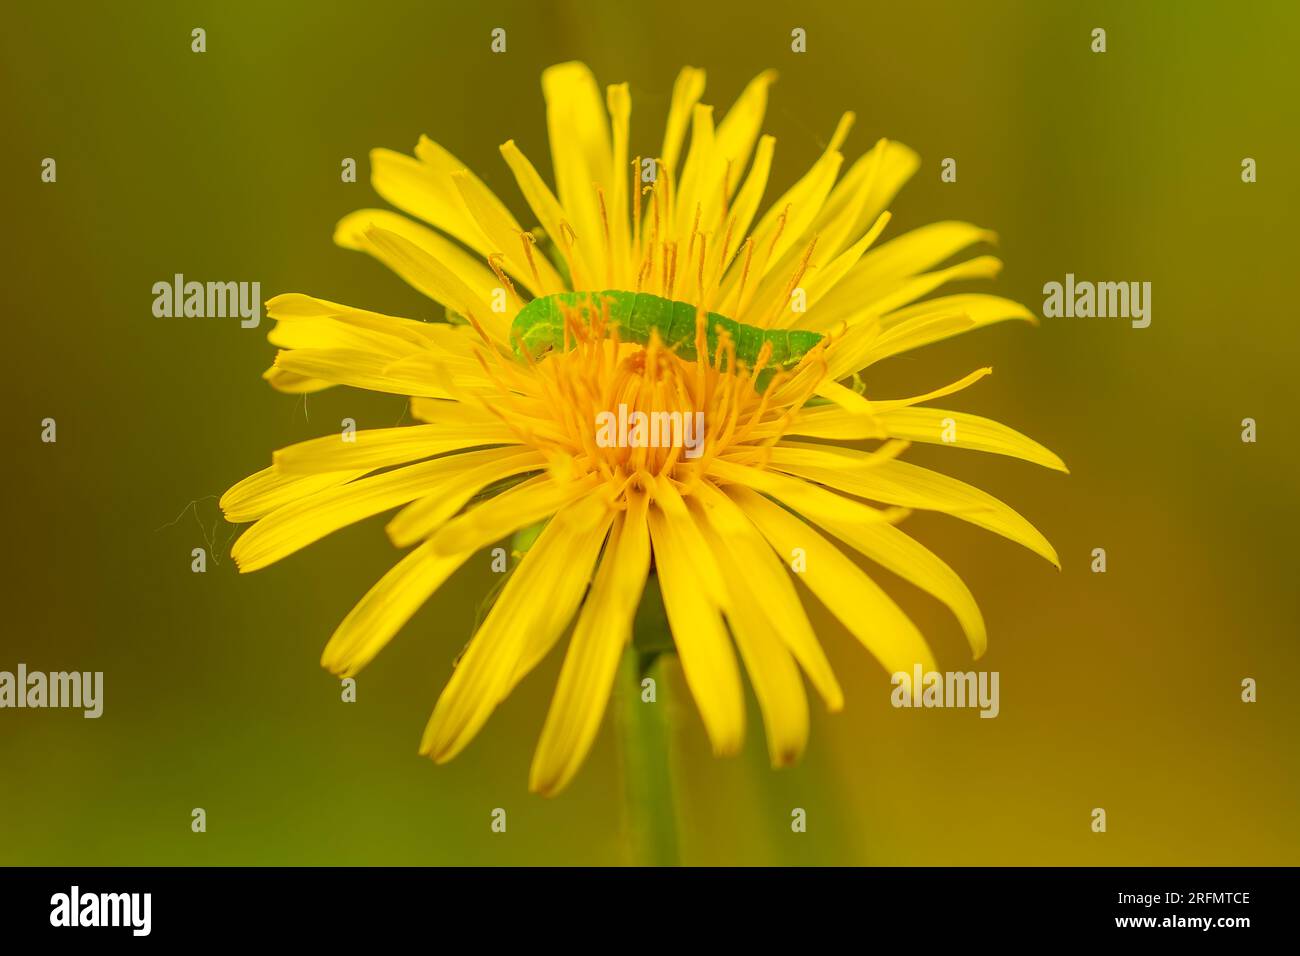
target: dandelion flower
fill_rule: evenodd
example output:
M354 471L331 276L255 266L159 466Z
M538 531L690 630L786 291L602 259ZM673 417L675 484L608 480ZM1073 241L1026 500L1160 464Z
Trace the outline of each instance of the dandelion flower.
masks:
M528 208L527 226L445 147L421 137L413 157L379 148L371 153L373 188L402 213L370 208L347 215L335 230L337 244L371 254L444 308L447 322L394 317L299 294L279 295L267 304L278 354L264 377L279 391L305 393L339 385L407 396L418 424L317 438L276 451L272 465L233 486L221 501L230 522L253 522L232 548L241 572L259 570L353 522L396 509L386 533L406 554L358 603L327 643L321 663L341 677L360 672L460 565L503 538L541 526L454 668L424 732L420 751L443 763L467 746L497 706L573 627L531 772L530 788L549 796L569 784L597 734L643 591L656 575L682 673L715 753L732 754L741 747L745 721L742 664L758 701L773 765L797 761L809 732L804 678L833 712L843 696L800 600L796 577L890 673L934 664L920 631L855 560L859 555L911 582L950 607L977 657L986 649L985 625L971 593L952 568L898 527L912 509L940 511L998 533L1057 563L1049 542L1013 509L983 491L900 458L911 442L932 442L1016 457L1061 471L1064 464L1046 448L998 422L930 405L976 382L989 368L909 398L868 397L871 367L886 358L993 322L1035 319L1020 303L984 294L929 295L950 281L994 277L1001 263L989 255L941 265L993 234L963 222L938 222L879 244L892 198L919 165L910 149L882 139L845 169L842 148L854 117L846 113L810 170L764 209L775 139L760 132L773 73L756 76L718 123L702 99L704 72L686 67L675 81L661 147L651 158L631 154L628 85L600 88L585 65L565 62L542 74L555 190L512 140L499 148ZM530 300L569 291L648 293L698 309L698 349L673 349L656 335L634 343L592 309L566 312L565 346L536 357L510 340L512 321ZM621 404L635 412L703 413L704 436L694 457L679 447L597 443L595 421ZM704 348L708 312L760 329L806 330L821 336L799 362L775 371L770 347L746 364L726 333Z

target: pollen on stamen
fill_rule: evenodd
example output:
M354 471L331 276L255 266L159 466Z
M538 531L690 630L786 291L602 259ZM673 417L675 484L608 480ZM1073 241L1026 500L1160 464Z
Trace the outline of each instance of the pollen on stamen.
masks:
M773 324L783 309L790 301L794 291L802 280L809 266L810 261L819 239L819 234L814 234L780 296L776 298L765 318L763 325L769 327Z
M521 307L525 304L510 279L503 269L504 255L500 253L492 253L487 256L487 262L498 279Z
M575 288L580 288L586 284L585 277L578 270L574 261L574 249L578 242L578 237L572 226L567 220L561 219L559 223L560 239L565 245L564 253L566 262L568 262L571 274L571 278Z
M533 248L537 241L535 236L529 231L521 230L519 234L524 255L536 284L536 288L540 291L543 285L539 270L534 257Z
M613 247L605 194L603 187L597 184L595 187L597 196L599 212L603 231L606 267L606 284L613 285Z

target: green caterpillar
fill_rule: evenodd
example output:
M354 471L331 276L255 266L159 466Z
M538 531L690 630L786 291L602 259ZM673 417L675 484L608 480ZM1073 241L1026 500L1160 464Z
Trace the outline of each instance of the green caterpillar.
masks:
M679 357L689 361L696 360L696 306L648 294L609 290L598 292L563 292L533 299L516 316L512 324L510 336L516 355L522 357L525 351L536 359L551 349L563 348L565 343L564 314L566 309L590 310L608 306L608 321L618 332L623 341L647 345L653 332L658 332L661 341ZM765 343L770 345L772 351L760 380L760 392L776 370L792 368L824 338L821 334L802 330L760 329L711 312L707 316L706 341L710 356L715 354L720 330L725 330L734 344L737 361L753 368Z

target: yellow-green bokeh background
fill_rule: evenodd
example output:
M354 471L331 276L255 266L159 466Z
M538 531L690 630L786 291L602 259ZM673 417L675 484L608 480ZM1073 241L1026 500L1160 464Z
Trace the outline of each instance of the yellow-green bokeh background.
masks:
M64 711L0 711L0 864L469 863L621 863L620 786L608 724L572 789L550 802L526 793L527 770L560 662L556 652L500 709L470 749L446 768L416 757L417 738L491 576L485 560L459 573L360 678L358 703L347 706L316 658L337 621L396 557L376 520L349 529L264 572L239 577L227 558L193 575L188 554L204 540L189 501L211 535L220 491L268 462L272 448L334 430L345 415L370 428L398 421L400 398L331 391L298 403L259 381L273 348L232 321L153 318L151 284L169 277L261 281L264 297L295 290L397 314L433 315L430 305L368 258L331 246L332 224L351 209L380 203L365 182L369 147L409 149L423 131L447 146L526 215L496 146L511 137L548 172L539 71L564 58L586 59L602 82L631 82L635 151L656 150L672 79L683 63L708 68L706 100L723 110L757 70L780 70L766 127L778 137L773 184L782 189L815 158L843 108L858 112L849 159L884 135L916 147L925 165L897 202L890 232L949 217L997 229L1006 272L988 289L1039 307L1049 279L1151 280L1152 327L1095 319L998 326L888 363L871 386L877 396L913 394L990 363L996 374L949 404L1006 421L1059 451L1072 475L955 449L917 448L912 458L986 487L1034 520L1061 552L1061 573L1014 545L947 517L917 515L907 526L954 565L981 600L991 635L984 667L1001 671L1002 715L891 709L887 676L840 628L816 619L849 700L839 716L816 710L808 756L795 771L768 770L756 710L743 757L714 761L692 709L682 708L680 789L685 861L704 864L1293 864L1298 862L1295 360L1300 341L1292 292L1299 155L1293 54L1300 16L1293 4L1125 3L465 3L371 2L28 5L8 12L3 33L4 351L4 608L0 668L104 670L107 708L98 722ZM886 581L952 670L971 666L955 621L920 591ZM340 160L358 158L362 183L340 183ZM489 54L489 30L508 29L509 53ZM940 184L938 161L957 157L959 182ZM1091 548L1108 549L1109 573L1089 573ZM58 444L40 444L39 421L57 418ZM1109 833L1090 833L1091 808L1107 808ZM43 157L58 159L58 184L38 181ZM1238 440L1244 416L1259 420L1258 444ZM1108 29L1109 52L1089 52L1092 27ZM1259 680L1259 703L1238 701L1245 676ZM1242 157L1258 159L1259 183L1240 182ZM190 808L207 809L208 833L190 833ZM808 54L789 51L793 26L808 30ZM189 52L193 26L207 28L208 53ZM808 810L808 833L790 832L790 808ZM489 832L494 807L508 809L508 833Z

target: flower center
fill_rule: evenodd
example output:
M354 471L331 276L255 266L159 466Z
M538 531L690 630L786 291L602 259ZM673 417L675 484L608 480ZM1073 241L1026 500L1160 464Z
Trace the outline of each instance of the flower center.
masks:
M616 331L597 325L579 330L574 348L552 354L538 366L539 378L557 394L556 413L563 427L569 452L611 482L620 485L639 475L668 476L687 483L736 436L737 424L762 403L747 369L736 367L731 343L724 343L717 355L686 361L655 337L645 346L621 342Z

